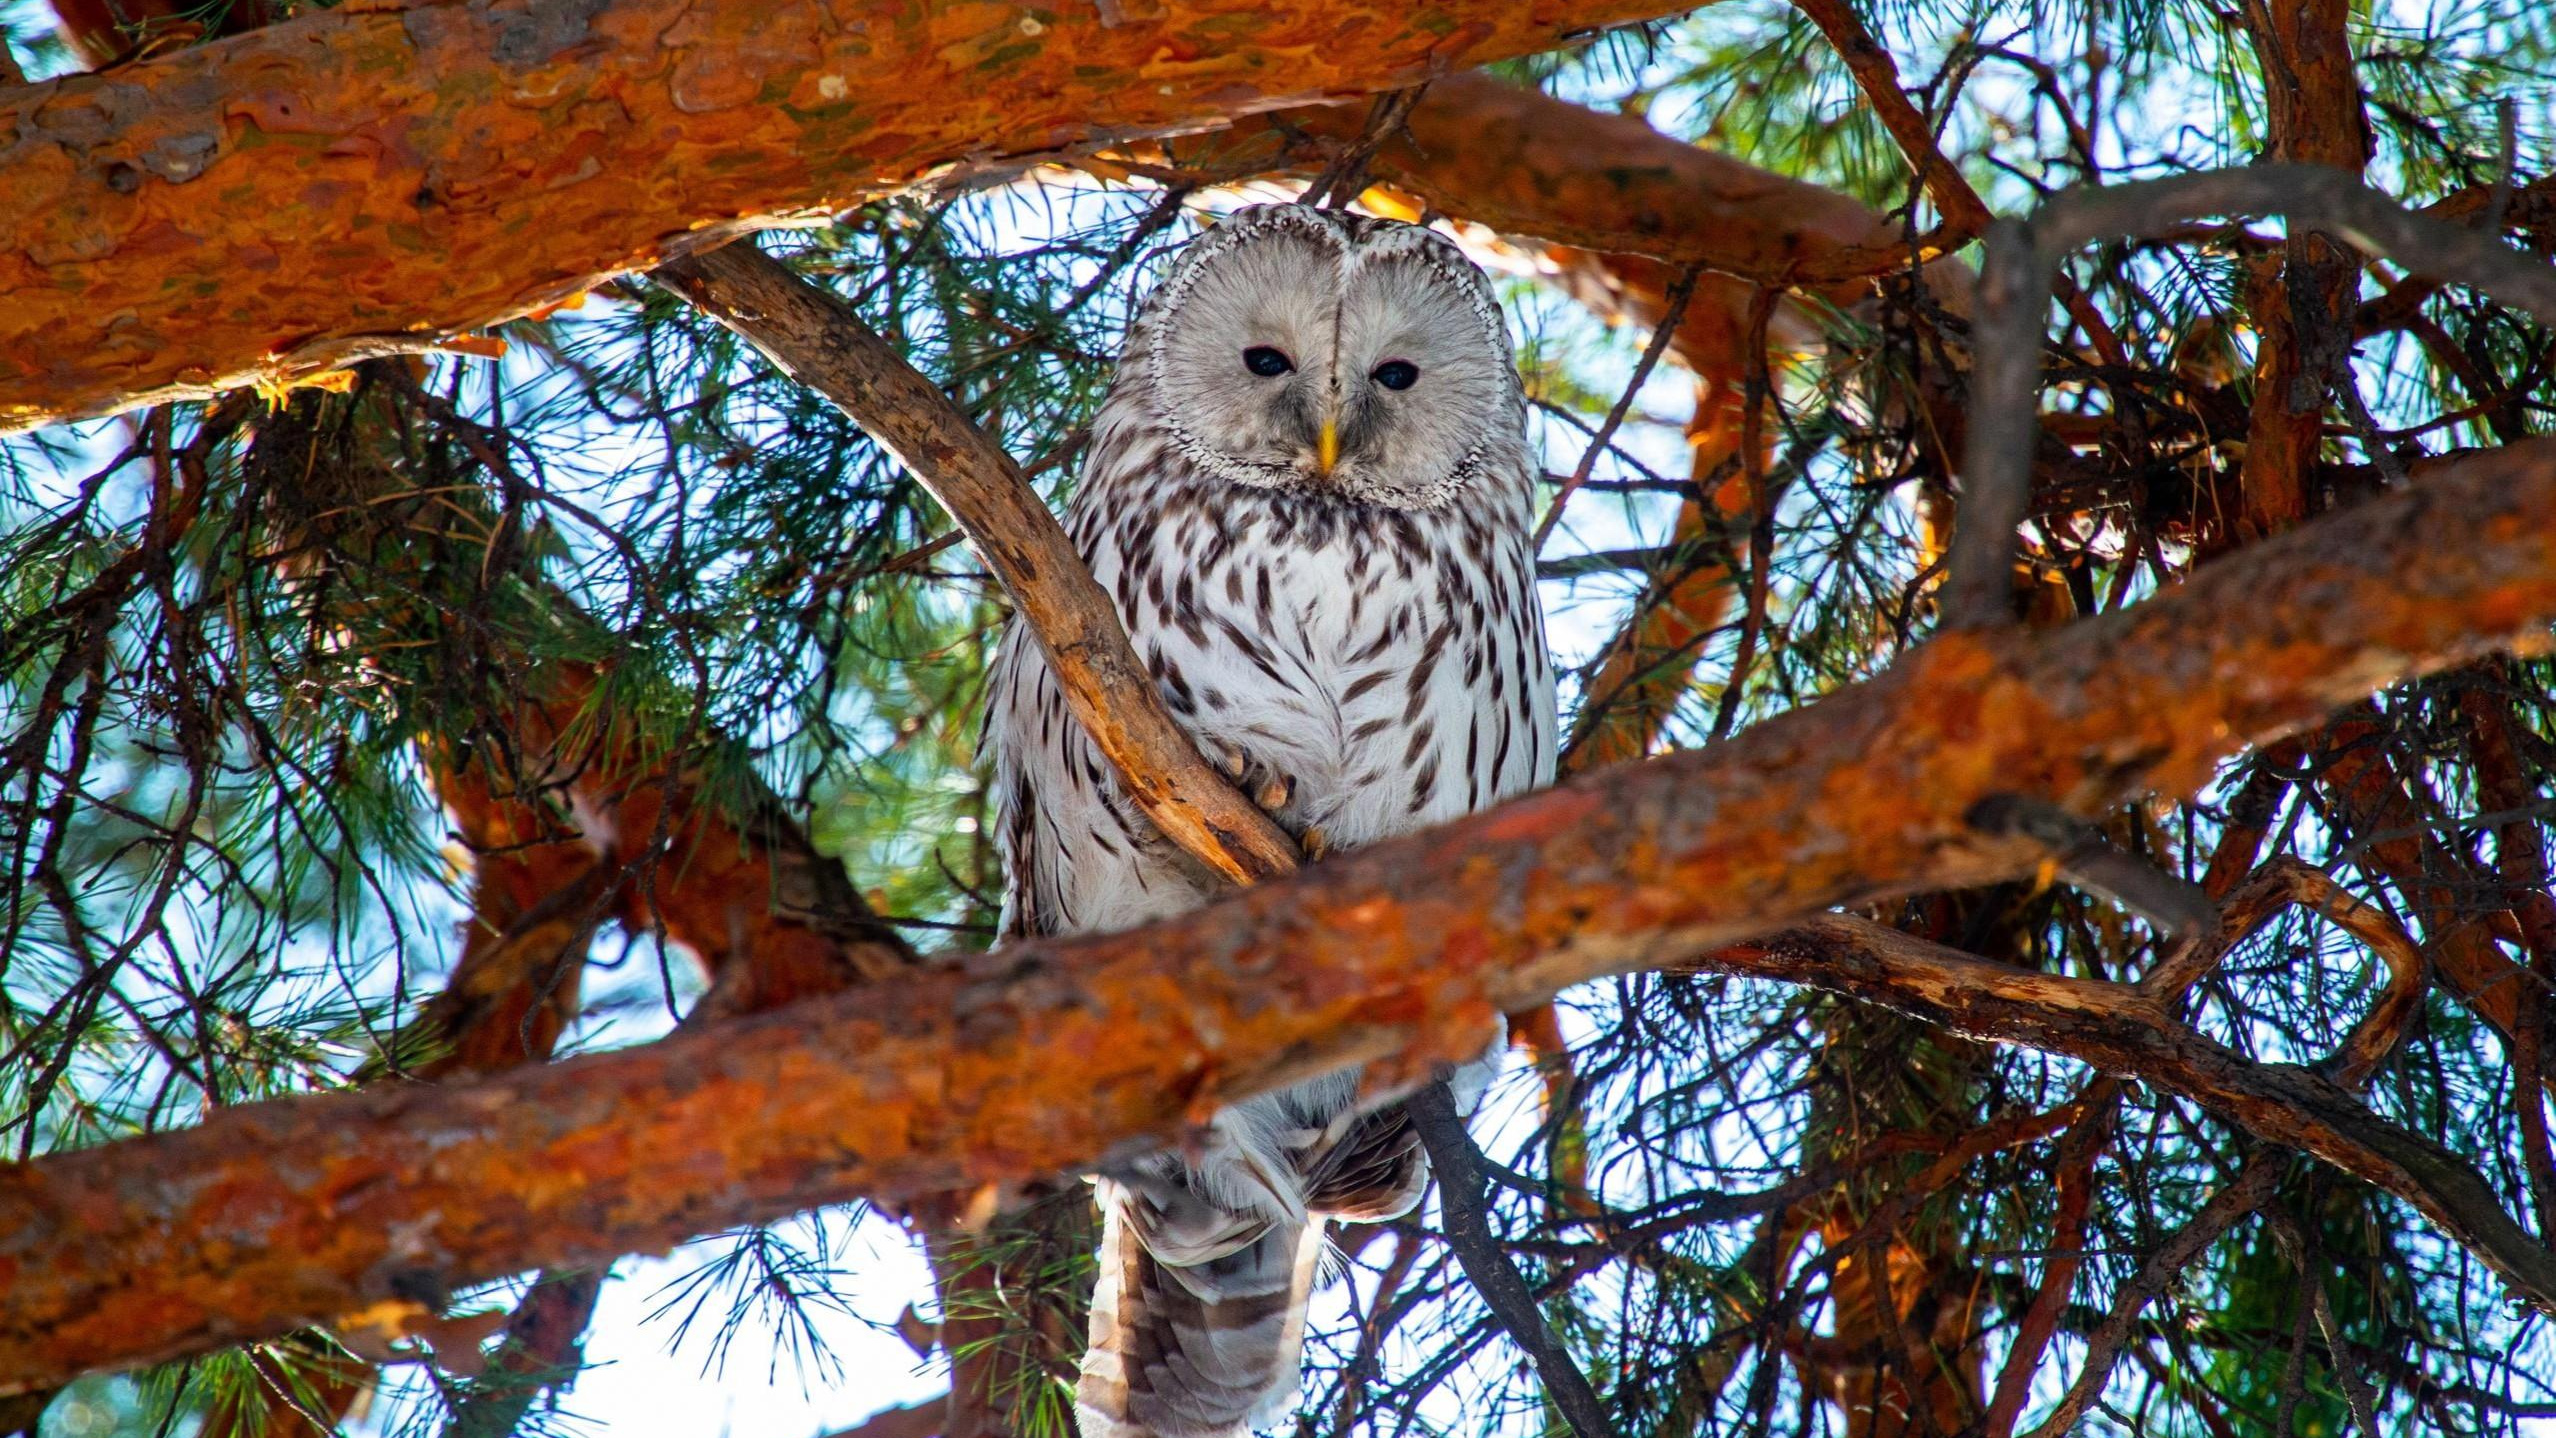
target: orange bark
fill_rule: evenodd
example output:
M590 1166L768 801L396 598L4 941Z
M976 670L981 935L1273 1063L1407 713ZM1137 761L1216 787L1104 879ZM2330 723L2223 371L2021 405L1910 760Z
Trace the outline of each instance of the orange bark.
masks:
M2372 688L2543 637L2556 608L2556 442L2538 441L2466 460L2413 492L2364 505L2216 564L2147 604L2050 633L1961 633L1933 641L1886 674L1703 750L1597 772L1430 833L1360 851L1131 934L1031 943L911 981L893 1007L853 993L628 1050L451 1086L301 1098L222 1109L203 1124L0 1171L0 1392L357 1314L394 1326L455 1285L545 1263L586 1263L861 1193L886 1200L1056 1172L1160 1141L1219 1105L1348 1061L1449 1059L1474 1051L1492 1017L1589 978L1682 959L1833 905L2028 873L2041 851L1973 832L1964 815L1991 793L2038 795L2090 814L2147 791L2190 792L2236 749L2295 731ZM1884 1000L1960 1032L2062 1050L2192 1096L2275 1141L2303 1145L2409 1198L2540 1301L2556 1305L2545 1253L2499 1213L2476 1213L2474 1172L2301 1072L2253 1067L2172 1024L2156 1001L2120 986L2010 969L1878 929L1842 958L1760 945L1713 966Z
M1208 126L1265 109L1407 85L1454 69L1553 47L1567 34L1684 9L1658 0L1442 0L1424 8L1351 0L1285 6L1215 0L1037 10L892 1L611 0L569 9L522 0L466 5L367 0L101 74L73 76L0 94L0 331L0 425L19 427L329 368L364 354L413 349L565 298L599 281L730 234L836 210L912 183L939 167Z
M1900 229L1856 199L1665 136L1637 117L1600 112L1475 72L1437 80L1370 160L1368 175L1454 214L1501 232L1617 255L1636 255L1682 267L1691 263L1750 280L1775 284L1853 273L1906 260ZM1364 116L1354 106L1304 109L1238 126L1233 139L1204 142L1208 152L1248 155L1259 135L1294 131L1337 143L1357 136Z
M2256 266L2249 286L2248 309L2260 337L2244 481L2243 526L2254 534L2278 532L2306 514L2313 470L2321 458L2324 402L2331 366L2316 350L2325 336L2348 324L2357 300L2359 263L2351 253L2326 235L2308 232L2293 237L2281 258ZM2371 155L2371 138L2345 32L2351 7L2347 0L2269 0L2269 9L2255 8L2253 44L2265 71L2272 159L2331 165L2359 174ZM2318 314L2295 314L2294 295L2312 298Z

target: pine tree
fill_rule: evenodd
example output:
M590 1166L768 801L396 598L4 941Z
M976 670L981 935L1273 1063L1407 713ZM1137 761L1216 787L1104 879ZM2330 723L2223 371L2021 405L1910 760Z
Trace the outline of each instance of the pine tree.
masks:
M710 1236L656 1331L825 1372L824 1321L869 1282L849 1233L899 1234L934 1265L908 1320L951 1395L867 1433L1065 1433L1091 1263L1084 1166L1311 1058L1447 1058L1506 1008L1514 1054L1468 1139L1478 1178L1401 1221L1352 1227L1310 1330L1299 1434L2518 1434L2556 1411L2556 1146L2549 1133L2556 809L2556 449L2535 436L2556 403L2556 17L2520 0L2425 7L1730 0L1688 13L1631 3L856 7L869 29L819 26L817 6L670 5L63 4L1 71L0 612L0 1294L0 1431L506 1434L573 1429L584 1335L619 1256ZM1238 203L1301 195L1444 227L1500 277L1550 474L1543 593L1565 676L1566 790L1414 844L1310 868L1168 729L1135 666L1091 665L1094 717L1168 829L1250 892L1129 940L992 949L999 887L976 748L986 662L1008 616L1051 636L1092 620L1034 516L1064 501L1131 310L1171 254Z

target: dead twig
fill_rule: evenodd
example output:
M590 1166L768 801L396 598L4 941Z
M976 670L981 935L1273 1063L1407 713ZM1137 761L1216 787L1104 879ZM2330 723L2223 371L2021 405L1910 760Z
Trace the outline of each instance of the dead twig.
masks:
M1531 548L1539 552L1558 524L1571 497L1589 480L1599 456L1605 452L1645 383L1676 334L1702 273L1699 266L1689 265L1669 293L1664 313L1652 334L1630 380L1587 447L1572 474L1559 489L1533 535Z

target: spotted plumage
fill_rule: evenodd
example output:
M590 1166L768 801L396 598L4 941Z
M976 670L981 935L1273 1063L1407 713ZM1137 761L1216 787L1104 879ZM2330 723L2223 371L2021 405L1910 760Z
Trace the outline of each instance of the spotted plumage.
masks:
M1448 820L1550 780L1556 755L1553 683L1534 586L1529 534L1533 473L1507 331L1482 274L1428 230L1297 206L1239 211L1190 246L1137 316L1066 524L1179 721L1259 802L1315 849L1356 846ZM1353 1071L1252 1100L1221 1113L1199 1151L1144 1159L1099 1179L1106 1229L1079 1401L1084 1438L1228 1436L1292 1401L1303 1317L1327 1215L1383 1218L1409 1209L1426 1183L1425 1161L1398 1109L1361 1109ZM1015 631L996 662L988 720L1010 934L1117 930L1197 906L1222 886L1142 819L1068 712L1036 644Z

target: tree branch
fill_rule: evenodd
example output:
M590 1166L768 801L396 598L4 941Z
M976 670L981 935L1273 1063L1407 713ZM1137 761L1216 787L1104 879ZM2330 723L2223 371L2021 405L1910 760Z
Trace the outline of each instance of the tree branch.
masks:
M1974 395L1963 473L1965 492L1943 602L1947 624L1973 628L1997 625L2009 614L2014 531L2028 509L2038 421L2039 372L2054 268L2070 251L2099 240L2136 237L2215 215L2281 214L2297 227L2329 230L2368 250L2479 289L2496 300L2556 326L2556 268L2497 239L2405 209L2345 171L2313 165L2275 163L2128 184L2075 187L2045 204L2029 222L2003 219L1990 227L1977 307Z
M2272 1197L2290 1160L2278 1150L2260 1150L2250 1156L2236 1178L2215 1194L2188 1223L2150 1253L2136 1273L2122 1285L2104 1319L2087 1338L2085 1363L2059 1403L2027 1438L2060 1438L2074 1431L2078 1420L2107 1384L2122 1349L2147 1305L2172 1287L2179 1275L2228 1230Z
M1403 1101L1413 1129L1427 1151L1440 1191L1440 1206L1447 1244L1499 1323L1534 1363L1549 1399L1578 1438L1605 1438L1615 1430L1587 1379L1544 1323L1531 1290L1489 1226L1482 1159L1444 1081L1423 1085Z
M1926 248L1937 253L1952 251L1984 231L1993 217L1977 193L1942 154L1930 124L1902 89L1896 64L1844 0L1795 0L1796 7L1819 28L1855 79L1877 117L1899 147L1941 216L1940 228L1923 242Z
M1147 818L1190 855L1243 884L1294 871L1300 854L1292 839L1203 759L1164 705L1155 682L1131 647L1112 602L1010 456L840 301L747 243L668 262L655 275L711 317L748 339L785 373L828 397L899 459L948 510L1000 581L1046 652L1072 713L1117 770L1124 787Z
M1478 1051L1493 1016L1594 977L1684 961L1829 907L2028 873L2040 850L1978 835L1963 817L1991 792L2030 793L2089 815L2148 792L2190 793L2239 747L2274 740L2379 687L2505 646L2544 649L2556 601L2556 441L2535 441L2448 464L2433 479L2232 555L2149 602L2059 630L1944 635L1882 675L1704 749L1598 771L1445 827L1359 851L1131 933L1026 943L909 981L895 1005L850 993L633 1049L446 1087L308 1097L225 1108L200 1125L0 1170L0 1393L403 1303L419 1309L454 1286L542 1265L585 1264L860 1194L884 1201L1088 1166L1158 1145L1219 1105L1354 1061L1453 1062ZM1991 964L1761 948L1715 965L1882 999L1972 1032L2048 1048L2191 1093L2235 1122L2312 1151L2414 1201L2534 1301L2556 1308L2555 1263L2496 1212L2474 1172L2305 1071L2248 1065L2190 1035L2134 991Z
M1664 135L1636 116L1603 113L1477 71L1438 79L1369 159L1368 176L1496 231L1612 254L1633 255L1774 285L1850 278L1907 263L1908 248L1897 226L1852 196L1794 179ZM1355 141L1363 116L1356 107L1326 106L1292 111L1235 125L1232 135L1181 142L1180 155L1252 154L1274 141L1284 150L1300 134L1337 144Z
M0 358L0 427L23 427L340 367L365 356L418 351L729 235L844 209L952 165L1000 164L1005 156L1200 129L1276 107L1410 86L1452 70L1553 48L1571 34L1677 12L1682 2L1438 0L1422 8L1348 0L1273 7L1240 0L1170 0L1140 8L1069 6L1032 15L1008 7L612 0L564 8L537 0L343 6L95 75L76 75L0 94Z
M2259 1137L2308 1152L2411 1203L2447 1236L2469 1248L2518 1294L2556 1315L2556 1255L2513 1220L2475 1169L2430 1140L2382 1119L2331 1078L2293 1065L2251 1063L2172 1019L2154 998L2128 986L2013 969L1858 919L1826 915L1784 934L1710 955L1698 965L1714 971L1770 978L1868 999L1964 1035L2062 1054L2192 1099Z

